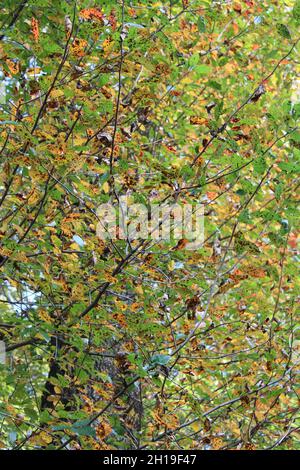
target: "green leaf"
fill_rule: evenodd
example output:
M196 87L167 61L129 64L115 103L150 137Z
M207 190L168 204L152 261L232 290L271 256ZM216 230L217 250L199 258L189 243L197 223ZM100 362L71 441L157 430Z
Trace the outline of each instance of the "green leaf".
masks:
M201 16L200 16L197 23L199 33L202 33L206 31L206 26L205 19Z
M207 65L203 64L196 67L195 70L196 77L199 77L203 75L208 75L211 71L211 67Z
M267 164L265 158L262 156L258 157L257 157L253 163L253 167L256 173L261 174L263 174L265 171L267 167Z
M289 30L286 25L282 24L283 23L278 23L276 27L277 31L282 37L290 39L291 37L290 31Z
M90 436L94 437L96 436L95 429L89 424L89 419L86 420L78 421L71 426L71 430L76 434L80 436Z
M293 16L297 23L300 23L300 0L296 0L296 1L293 8L292 13Z
M151 363L159 365L165 365L170 361L171 357L172 356L167 355L157 354L152 357Z
M198 64L200 58L198 53L196 53L192 55L189 59L189 65L193 67L194 66Z
M246 209L242 211L239 216L239 220L242 222L247 224L251 222L251 220L248 209Z

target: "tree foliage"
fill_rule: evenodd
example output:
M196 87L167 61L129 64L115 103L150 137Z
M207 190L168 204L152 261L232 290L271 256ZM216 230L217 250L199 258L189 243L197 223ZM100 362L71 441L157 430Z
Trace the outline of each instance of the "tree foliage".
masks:
M238 449L299 448L297 372L299 368L299 327L296 316L297 274L297 173L300 151L299 100L294 99L299 62L300 1L223 0L120 1L3 0L0 21L1 83L6 95L1 104L0 251L1 298L0 339L6 343L7 359L1 367L1 447L13 449ZM201 203L204 208L205 239L201 249L187 250L184 242L116 239L103 242L97 236L98 206L109 201L115 203L126 194L131 202L147 204L168 201L182 204Z

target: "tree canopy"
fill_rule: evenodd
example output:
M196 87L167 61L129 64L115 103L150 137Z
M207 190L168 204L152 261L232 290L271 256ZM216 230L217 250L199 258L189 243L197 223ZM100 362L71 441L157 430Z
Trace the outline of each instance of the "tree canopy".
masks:
M300 139L299 50L300 0L173 0L167 1L3 0L0 16L0 192L0 337L6 348L6 361L0 365L0 446L5 449L299 449L299 389L296 382L299 369L299 323L297 319L298 205ZM204 239L202 245L190 251L184 236L179 240L128 239L115 236L102 241L97 234L100 204L117 204L125 195L131 204L200 204L204 212Z

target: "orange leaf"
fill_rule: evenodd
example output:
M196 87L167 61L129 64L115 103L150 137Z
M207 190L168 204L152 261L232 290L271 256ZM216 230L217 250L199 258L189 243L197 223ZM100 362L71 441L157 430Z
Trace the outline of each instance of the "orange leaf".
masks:
M38 20L36 18L32 17L31 22L31 30L34 40L37 42L39 38L39 27Z
M298 244L298 235L296 233L292 232L291 232L289 236L288 243L289 244L291 248L296 249Z
M92 20L101 21L102 23L103 18L103 14L100 9L96 8L90 8L88 9L84 9L80 11L79 16L84 19L88 20Z

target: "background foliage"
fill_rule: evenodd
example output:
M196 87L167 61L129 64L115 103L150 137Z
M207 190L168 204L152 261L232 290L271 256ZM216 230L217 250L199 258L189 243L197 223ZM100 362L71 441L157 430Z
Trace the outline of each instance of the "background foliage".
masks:
M0 365L1 395L1 447L12 449L270 449L299 449L297 371L299 367L299 328L296 324L297 204L300 133L298 126L300 107L293 90L299 71L299 45L300 3L292 1L217 0L121 1L3 0L0 21L1 82L7 93L1 108L0 246L1 312L0 337L7 345L7 362ZM96 236L97 208L102 202L116 202L121 195L128 195L130 201L149 204L164 201L203 204L205 212L205 241L201 250L185 250L185 241L156 243L149 240L101 242Z

